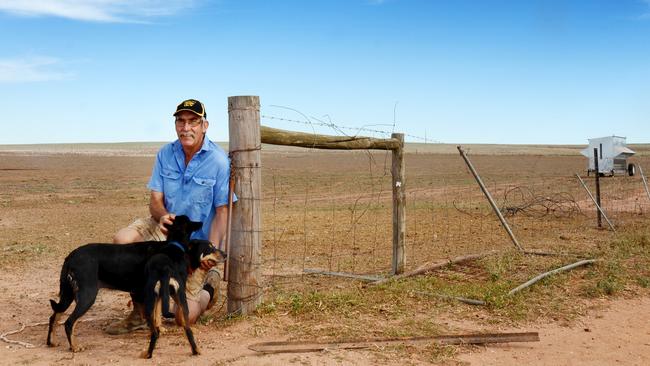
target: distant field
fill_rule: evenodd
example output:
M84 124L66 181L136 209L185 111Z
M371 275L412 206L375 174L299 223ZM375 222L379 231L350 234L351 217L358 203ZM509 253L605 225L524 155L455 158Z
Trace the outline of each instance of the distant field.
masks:
M156 151L165 143L161 142L130 142L126 143L86 143L64 144L40 144L0 145L0 152L16 153L21 154L33 154L37 155L44 154L77 154L107 156L142 156L155 155Z
M127 143L89 143L67 144L36 144L14 145L0 145L0 152L6 152L28 154L77 154L107 156L153 156L165 142L129 142ZM580 150L584 149L587 145L528 145L506 144L461 144L469 153L477 155L535 155L558 156L563 155L568 156L580 154ZM422 154L457 154L456 144L422 143L406 143L406 152ZM263 150L270 152L305 152L304 148L300 148L263 144ZM628 146L640 156L650 155L650 144L632 144ZM228 142L217 142L224 150L228 150Z

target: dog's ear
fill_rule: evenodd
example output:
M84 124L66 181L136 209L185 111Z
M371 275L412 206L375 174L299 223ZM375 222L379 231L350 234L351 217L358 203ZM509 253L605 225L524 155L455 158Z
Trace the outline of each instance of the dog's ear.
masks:
M203 224L202 222L198 222L190 221L188 227L190 231L198 231L196 230L202 229L201 228Z
M219 253L219 254L222 258L223 259L227 259L227 253L220 249L217 249L217 253Z
M187 224L185 223L190 222L189 218L185 215L178 215L180 216L176 216L174 220L175 224L176 222L180 225Z

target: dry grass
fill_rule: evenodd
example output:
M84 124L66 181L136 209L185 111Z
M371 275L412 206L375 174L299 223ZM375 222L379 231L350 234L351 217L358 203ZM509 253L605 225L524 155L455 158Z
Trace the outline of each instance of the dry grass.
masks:
M268 292L265 302L259 307L256 316L267 323L285 322L283 333L295 340L338 341L389 337L429 336L460 331L444 325L440 320L450 317L459 321L470 321L485 325L519 325L553 321L570 323L587 312L593 298L625 296L647 296L650 292L647 285L650 278L650 231L644 228L636 228L613 240L581 253L581 257L601 259L597 264L552 276L513 296L507 296L508 291L538 274L576 261L576 257L547 257L523 255L511 250L464 265L453 265L425 276L412 277L378 286L364 287L361 283L318 277L303 277L301 288L288 291L276 288ZM445 359L457 351L452 348L428 348L424 350L395 349L425 361ZM484 300L488 306L473 306L442 298L435 295L459 296Z

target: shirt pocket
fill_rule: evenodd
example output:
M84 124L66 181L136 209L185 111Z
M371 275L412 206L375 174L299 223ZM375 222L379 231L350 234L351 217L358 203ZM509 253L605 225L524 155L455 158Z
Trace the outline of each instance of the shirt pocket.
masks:
M193 177L191 190L192 192L192 199L194 203L202 205L211 203L213 199L213 192L216 179L211 178Z
M161 172L163 183L163 193L166 197L171 199L177 195L181 188L181 174L180 172L168 169L163 169Z

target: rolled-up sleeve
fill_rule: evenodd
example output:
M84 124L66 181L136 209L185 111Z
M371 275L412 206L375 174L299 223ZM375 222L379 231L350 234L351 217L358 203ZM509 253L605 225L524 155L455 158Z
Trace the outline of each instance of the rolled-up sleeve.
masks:
M230 162L228 157L224 156L219 159L219 168L216 179L216 183L214 187L213 204L216 208L227 204L228 202L229 181L230 173Z
M147 186L148 189L158 192L163 192L163 181L161 173L162 171L162 150L157 153L155 164L154 162L151 176Z

